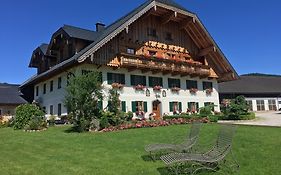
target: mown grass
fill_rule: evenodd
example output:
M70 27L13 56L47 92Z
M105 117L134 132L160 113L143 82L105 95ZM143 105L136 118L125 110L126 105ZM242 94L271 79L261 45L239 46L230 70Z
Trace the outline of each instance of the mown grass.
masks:
M179 126L175 126L152 128L134 129L109 133L68 133L69 126L57 127L50 128L46 131L37 133L28 133L21 131L15 131L10 128L4 128L0 129L0 175L45 175L49 174L72 175L124 175L142 175L168 174L164 164L160 161L153 162L148 159L144 150L146 144L158 142L169 143L180 143L185 137L191 125L183 125ZM261 174L279 174L281 171L281 128L239 126L234 139L234 153L238 160L241 166L238 174L251 174L256 175ZM218 131L218 125L214 124L206 124L202 127L198 149L207 150L212 144ZM205 172L200 174L210 174ZM211 173L215 175L220 173Z

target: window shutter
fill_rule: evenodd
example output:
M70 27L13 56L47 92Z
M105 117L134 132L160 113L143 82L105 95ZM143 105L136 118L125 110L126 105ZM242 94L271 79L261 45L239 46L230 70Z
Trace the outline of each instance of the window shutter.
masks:
M107 73L107 78L108 84L112 84L113 83L112 80L112 73Z
M126 101L122 101L121 103L122 107L122 111L125 112L126 112Z
M98 109L103 110L103 101L98 101Z
M187 105L189 110L191 110L191 102L188 102Z
M173 112L173 102L169 102L170 112Z
M144 102L144 112L147 112L147 102Z
M136 112L136 101L132 101L132 112Z
M146 86L146 76L142 76L143 81L143 85Z
M131 85L134 86L135 84L135 76L133 75L130 76Z
M182 102L179 102L179 111L182 111Z
M200 103L196 102L196 109L198 112L199 108L199 104Z

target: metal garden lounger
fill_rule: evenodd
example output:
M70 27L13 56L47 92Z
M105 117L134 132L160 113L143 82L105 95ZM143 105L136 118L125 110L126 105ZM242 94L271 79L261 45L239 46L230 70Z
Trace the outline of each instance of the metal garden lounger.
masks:
M150 153L151 158L154 160L157 153L169 152L186 152L190 150L196 143L199 136L200 129L202 124L199 122L193 122L191 128L188 138L183 143L179 144L151 144L146 146L145 149L146 151Z
M233 159L233 163L231 167L235 166L238 170L239 166L238 162L234 159L231 149L232 147L232 141L235 131L236 127L233 125L222 125L219 132L215 145L207 152L202 154L198 153L173 153L159 157L168 166L176 172L174 173L178 175L179 167L186 164L190 166L183 171L187 172L186 171L190 173L190 174L194 174L198 171L204 169L213 170L211 171L216 171L219 166L220 162L224 163L226 162L225 158L230 152Z

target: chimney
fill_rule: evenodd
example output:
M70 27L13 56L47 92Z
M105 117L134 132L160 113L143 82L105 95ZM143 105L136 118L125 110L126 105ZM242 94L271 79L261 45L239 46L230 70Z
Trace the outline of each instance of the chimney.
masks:
M96 31L99 32L104 30L105 28L105 24L99 22L97 23L96 24Z

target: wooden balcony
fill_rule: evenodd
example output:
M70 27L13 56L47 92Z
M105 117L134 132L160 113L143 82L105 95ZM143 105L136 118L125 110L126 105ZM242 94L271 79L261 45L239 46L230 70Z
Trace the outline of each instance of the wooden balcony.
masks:
M174 60L161 58L151 57L148 58L144 56L139 55L135 55L123 53L120 53L110 64L109 62L109 66L126 68L131 71L134 70L138 69L144 72L152 71L153 74L161 72L165 75L166 74L168 74L186 76L188 75L192 77L196 77L197 76L201 78L205 78L210 76L211 72L210 71L210 67L205 65L203 65L196 63L192 63L184 61Z

